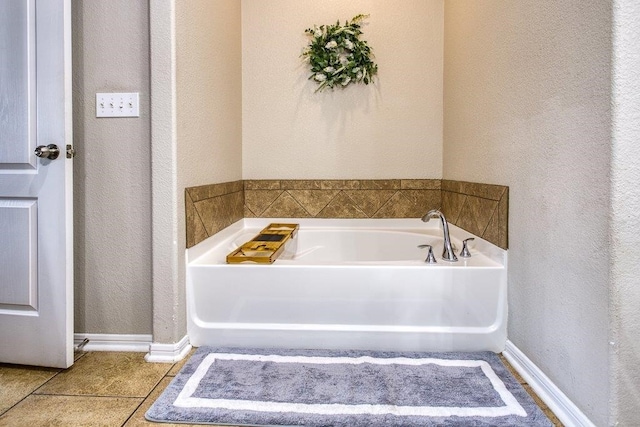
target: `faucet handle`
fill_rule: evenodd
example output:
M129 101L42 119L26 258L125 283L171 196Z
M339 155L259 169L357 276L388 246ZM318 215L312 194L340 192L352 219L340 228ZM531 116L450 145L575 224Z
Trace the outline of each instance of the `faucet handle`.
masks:
M471 254L469 250L468 249L468 241L472 241L476 239L472 238L468 238L463 240L463 247L460 253L460 257L467 258L471 257Z
M433 264L437 263L436 259L433 253L433 250L432 245L426 244L421 244L423 245L418 245L418 248L428 248L428 254L426 259L425 260L426 263Z

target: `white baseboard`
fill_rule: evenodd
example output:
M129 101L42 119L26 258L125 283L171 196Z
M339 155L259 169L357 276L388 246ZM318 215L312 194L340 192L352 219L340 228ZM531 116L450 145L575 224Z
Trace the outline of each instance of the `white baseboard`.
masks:
M185 335L179 342L171 344L155 343L151 343L149 351L145 357L145 360L149 362L164 363L174 363L183 359L188 354L192 347L189 342L188 336Z
M74 345L77 346L87 338L88 342L80 348L84 351L117 351L140 352L148 352L152 341L152 335L138 335L116 334L94 334L76 333L74 336Z
M515 369L531 387L541 399L553 412L566 427L596 427L579 408L547 377L529 358L510 341L507 341L503 355Z

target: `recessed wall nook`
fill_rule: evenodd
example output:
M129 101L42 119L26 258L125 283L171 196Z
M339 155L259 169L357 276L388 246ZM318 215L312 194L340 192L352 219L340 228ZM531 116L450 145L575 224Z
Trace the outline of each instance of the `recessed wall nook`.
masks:
M420 218L429 208L440 206L450 222L508 249L508 346L505 353L545 402L553 402L565 425L635 425L640 406L637 372L640 289L637 285L640 251L628 250L640 225L638 104L640 13L634 0L578 2L426 0L385 1L293 0L173 0L146 2L86 0L72 3L74 160L75 298L75 331L78 335L121 340L133 337L156 355L175 360L187 349L186 249L243 218L282 214L335 217L341 215L394 215ZM364 32L380 68L374 85L350 85L345 91L318 91L299 55L308 43L305 27L348 19L360 13L370 14ZM95 118L95 93L140 92L140 117L117 120ZM427 187L413 188L417 177L432 177ZM94 31L114 24L118 31Z

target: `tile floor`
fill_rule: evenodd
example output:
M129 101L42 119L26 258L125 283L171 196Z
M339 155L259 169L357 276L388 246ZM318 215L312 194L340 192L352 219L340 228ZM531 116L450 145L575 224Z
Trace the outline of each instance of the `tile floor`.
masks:
M0 364L0 426L19 427L62 426L66 427L113 426L171 426L174 424L156 424L148 422L144 419L145 412L178 372L186 360L173 364L146 363L143 353L117 352L85 352L76 354L76 362L71 368L64 370ZM529 386L517 374L515 375L557 427L562 425L544 403L537 398ZM511 369L504 358L504 363Z

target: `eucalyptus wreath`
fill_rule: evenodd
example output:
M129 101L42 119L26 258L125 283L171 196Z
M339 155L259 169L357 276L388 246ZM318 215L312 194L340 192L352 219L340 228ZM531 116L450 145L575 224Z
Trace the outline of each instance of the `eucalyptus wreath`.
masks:
M370 16L361 14L348 21L342 27L339 20L335 25L323 25L306 29L305 32L312 38L302 55L309 62L311 69L311 79L319 84L316 92L329 88L340 87L345 87L353 83L360 83L369 84L378 70L378 66L372 60L373 55L366 41L360 40L361 30L361 22Z

